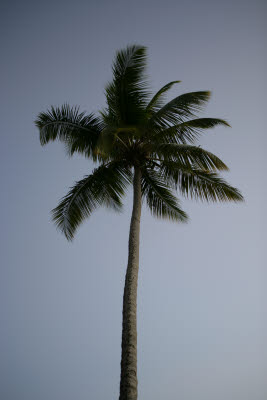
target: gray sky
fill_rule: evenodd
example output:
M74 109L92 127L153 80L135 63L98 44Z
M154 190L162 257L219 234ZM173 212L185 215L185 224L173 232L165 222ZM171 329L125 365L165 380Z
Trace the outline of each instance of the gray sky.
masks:
M266 42L266 3L257 0L191 1L50 1L5 2L1 7L1 146L0 151L1 173L0 368L0 398L7 400L109 400L118 398L119 388L122 296L127 256L127 244L132 199L130 194L125 200L125 213L118 215L100 208L79 230L73 243L68 243L51 222L49 213L72 184L91 171L93 165L82 157L67 158L62 144L54 143L42 148L33 122L39 112L66 102L80 105L82 110L97 111L104 106L104 87L111 77L111 64L115 51L128 44L137 43L148 47L148 71L153 92L171 80L183 80L170 92L171 97L187 91L210 90L214 93L203 116L225 118L231 123L232 129L219 127L206 133L199 144L220 156L232 169L225 176L229 182L241 190L246 200L245 204L209 205L182 199L182 205L192 218L187 226L153 219L144 206L141 227L141 251L138 302L138 356L139 400L263 400L267 398L266 371L266 250L266 143Z

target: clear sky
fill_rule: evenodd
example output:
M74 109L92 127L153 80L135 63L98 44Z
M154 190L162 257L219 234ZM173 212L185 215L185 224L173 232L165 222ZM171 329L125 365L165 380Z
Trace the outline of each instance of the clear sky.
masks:
M4 400L109 400L118 398L119 385L122 296L127 257L127 243L132 200L130 192L125 201L125 212L119 215L100 209L80 228L73 243L69 243L54 227L49 214L71 185L92 170L92 163L76 155L72 160L66 156L62 144L54 143L42 148L33 122L39 112L49 107L67 102L89 112L96 112L104 106L104 87L111 77L111 64L115 51L128 44L137 43L148 47L148 72L153 92L171 80L182 80L181 84L170 91L171 98L186 91L211 90L214 95L202 116L225 118L232 124L232 129L220 127L209 131L200 140L201 145L221 157L231 169L224 177L241 190L246 200L245 204L209 205L182 199L183 208L192 217L186 226L153 219L144 206L142 215L140 267L138 301L138 371L140 400L261 400L267 399L266 364L266 198L266 2L257 0L191 1L126 0L28 1L4 1L1 6L1 145L0 152L1 174L0 367L0 398Z

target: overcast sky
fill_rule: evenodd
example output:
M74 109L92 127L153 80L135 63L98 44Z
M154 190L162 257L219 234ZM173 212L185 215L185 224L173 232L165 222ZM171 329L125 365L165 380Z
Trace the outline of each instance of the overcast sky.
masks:
M1 6L1 145L0 152L1 174L0 367L0 398L4 400L118 400L119 386L122 297L127 258L127 244L132 201L131 192L125 199L124 213L118 215L101 208L80 228L73 243L69 243L54 227L49 214L71 185L93 169L92 163L78 156L68 158L61 143L52 143L42 148L33 121L41 110L67 102L89 112L97 112L105 105L104 87L111 77L111 64L116 50L134 42L148 47L148 72L153 92L173 79L183 81L170 92L170 98L187 91L212 90L212 99L202 115L227 119L233 128L218 127L202 136L199 144L222 158L231 169L224 178L241 190L246 200L243 204L204 204L182 199L183 208L191 217L187 226L153 219L146 207L142 209L140 268L138 299L138 374L139 400L265 400L267 396L266 369L266 197L266 2L257 0L105 1L26 1L5 1Z

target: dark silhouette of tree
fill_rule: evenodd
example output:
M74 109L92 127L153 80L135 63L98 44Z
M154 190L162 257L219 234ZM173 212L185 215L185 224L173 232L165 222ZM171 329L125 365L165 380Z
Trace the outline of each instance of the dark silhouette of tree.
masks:
M152 215L182 222L187 221L187 215L181 208L173 189L178 190L183 196L214 202L239 201L243 199L239 191L230 185L218 175L218 171L227 170L227 166L217 156L194 144L202 132L218 125L230 126L225 120L213 118L197 118L197 114L210 97L210 92L206 91L193 92L179 95L169 102L164 102L164 94L179 81L170 82L161 89L151 98L144 73L146 62L146 47L133 45L117 53L113 65L113 79L105 88L107 107L97 116L80 112L78 108L66 104L58 108L51 107L47 112L39 114L36 123L40 133L40 141L43 146L51 141L59 140L64 143L70 155L80 153L99 164L92 173L76 183L53 211L53 220L69 241L72 239L78 226L99 206L105 206L120 210L122 206L122 199L127 185L133 185L133 207L129 238L129 252L123 300L122 352L121 365L120 400L137 400L137 348L136 307L139 258L139 236L142 199L146 201Z

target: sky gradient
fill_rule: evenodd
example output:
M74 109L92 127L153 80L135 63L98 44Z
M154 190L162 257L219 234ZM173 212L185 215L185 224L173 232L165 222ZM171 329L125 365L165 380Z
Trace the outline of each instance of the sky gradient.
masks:
M51 106L67 102L89 112L97 112L105 106L104 87L111 77L111 64L116 50L134 42L148 47L148 73L153 93L171 80L182 80L170 93L169 98L189 91L212 90L212 97L205 111L200 115L227 119L233 128L216 127L201 137L199 144L219 156L231 169L224 176L228 182L240 189L246 200L243 204L208 204L181 199L183 208L191 217L187 226L154 219L144 205L142 211L139 287L138 292L138 372L140 400L261 400L267 399L266 308L266 144L266 4L260 0L248 1L151 1L25 1L4 2L1 7L1 142L0 153L1 175L0 364L0 398L4 400L109 400L118 398L119 386L122 296L127 259L127 246L132 200L131 191L125 200L124 214L116 214L100 208L79 230L72 244L55 229L49 214L71 185L93 169L92 163L78 156L68 159L61 143L52 143L42 148L34 122L37 114Z

